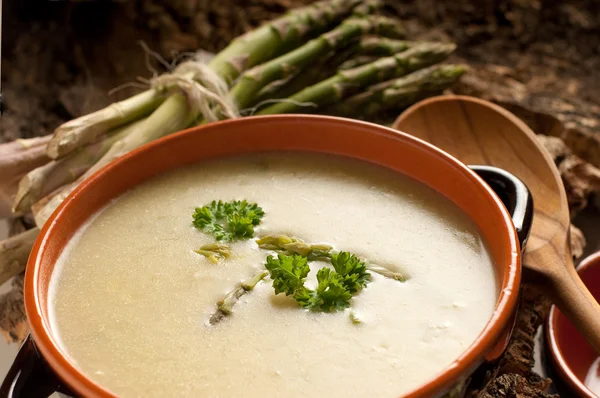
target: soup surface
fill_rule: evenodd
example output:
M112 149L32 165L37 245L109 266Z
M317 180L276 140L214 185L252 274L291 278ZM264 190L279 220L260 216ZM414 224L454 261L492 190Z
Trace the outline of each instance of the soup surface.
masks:
M52 327L64 350L84 373L119 396L270 397L396 397L431 379L457 358L474 340L491 317L497 298L497 286L490 257L476 227L455 205L431 189L401 175L367 163L327 155L279 153L215 160L161 175L124 194L98 213L71 241L54 270L50 293ZM373 273L371 283L351 299L350 308L330 313L303 310L292 298L275 294L269 276L233 306L233 313L212 326L209 321L219 299L264 266L267 251L259 249L254 239L230 243L233 256L216 264L193 251L215 239L191 226L194 209L215 200L246 199L263 207L265 214L255 234L287 234L312 243L325 243L401 273L409 279L404 283ZM308 283L315 286L315 272L326 263L312 263Z

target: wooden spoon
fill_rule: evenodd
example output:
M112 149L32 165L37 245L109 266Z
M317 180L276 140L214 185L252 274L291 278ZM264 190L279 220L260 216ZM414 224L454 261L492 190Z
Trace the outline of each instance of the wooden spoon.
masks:
M537 139L535 133L523 122L510 112L490 102L467 96L439 96L419 102L400 115L392 127L429 142L448 152L466 164L483 164L503 168L520 178L530 189L534 203L534 218L523 261L524 275L533 283L541 287L600 355L600 307L578 276L574 267L570 249L570 216L565 190L558 170L550 156Z

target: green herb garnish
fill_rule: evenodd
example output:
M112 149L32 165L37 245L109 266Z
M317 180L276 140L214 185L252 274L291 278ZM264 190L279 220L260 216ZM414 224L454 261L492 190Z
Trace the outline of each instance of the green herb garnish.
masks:
M276 294L284 293L288 296L293 294L304 286L305 280L310 270L307 259L308 258L298 255L289 256L280 254L277 258L270 255L267 258L265 266L269 272L273 281L273 285Z
M240 201L224 202L220 200L218 201L212 201L211 204L195 209L193 216L193 225L198 229L206 233L212 234L217 241L231 241L248 239L254 236L254 227L258 225L264 215L264 211L256 203L250 204L246 200Z
M370 275L367 271L366 264L354 255L347 252L341 252L335 253L331 256L331 263L336 271L340 276L343 284L350 293L356 293L366 286L370 279Z
M349 306L352 295L363 289L370 280L370 275L367 271L364 263L355 256L346 252L340 252L331 257L334 270L327 268L320 269L317 273L318 287L314 290L306 288L304 284L309 272L308 259L302 255L296 254L291 255L279 254L276 259L273 255L267 257L266 267L270 274L276 294L283 293L294 298L304 308L326 312L341 310Z
M303 294L300 299L294 295L294 298L305 308L327 312L342 310L346 308L350 305L350 301L352 294L344 285L342 277L334 271L328 268L322 268L317 273L318 286L315 292L307 288L308 294Z

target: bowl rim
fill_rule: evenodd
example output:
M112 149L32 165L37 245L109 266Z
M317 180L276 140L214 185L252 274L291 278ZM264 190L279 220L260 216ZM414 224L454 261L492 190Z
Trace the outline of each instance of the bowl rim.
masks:
M372 123L339 117L318 115L290 114L280 115L254 116L216 122L201 126L196 126L161 138L144 145L120 157L102 168L81 183L58 207L43 226L30 254L26 271L24 289L25 307L31 335L44 358L60 378L77 393L87 396L114 397L115 395L88 377L73 364L53 340L52 333L44 320L39 286L40 272L39 260L45 248L49 235L66 212L70 213L69 204L72 200L94 184L97 179L155 147L177 140L184 136L201 132L205 129L217 129L221 126L231 124L245 124L282 121L287 122L293 121L318 123L323 122L360 126L370 129L373 133L399 140L403 140L420 147L453 164L460 172L462 177L478 184L488 200L494 203L498 209L502 218L502 223L507 229L501 233L508 235L507 262L503 280L498 283L499 293L494 310L487 322L475 339L455 360L427 381L405 394L404 398L413 398L425 396L435 396L449 389L458 382L462 381L484 361L485 355L492 351L505 336L507 328L511 328L519 295L521 276L521 252L517 234L509 214L499 197L495 193L476 173L450 154L425 141L395 129Z
M584 382L579 379L572 370L564 356L562 351L558 343L557 330L556 325L558 321L558 307L552 305L545 323L544 332L547 342L547 346L554 369L558 372L561 379L566 382L571 389L585 397L592 398L597 398L598 396L585 386ZM576 268L578 274L592 267L600 267L600 250L584 258L580 264Z

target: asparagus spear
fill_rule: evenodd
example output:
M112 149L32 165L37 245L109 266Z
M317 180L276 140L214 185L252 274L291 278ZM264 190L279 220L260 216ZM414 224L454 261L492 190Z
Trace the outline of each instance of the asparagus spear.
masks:
M340 71L330 78L305 89L290 97L288 101L277 103L261 110L256 114L269 114L294 113L306 109L301 106L308 103L318 106L330 105L376 82L402 76L416 70L436 63L446 58L455 48L455 44L435 43L425 43L390 57L382 58L372 63L353 69L345 71Z
M390 56L408 49L412 47L416 44L415 42L391 39L391 38L372 36L361 38L357 46L358 48L357 52L362 55L385 56Z
M9 175L23 174L40 165L47 161L47 156L45 155L44 148L52 136L46 136L27 139L18 139L14 141L0 145L0 177L4 180Z
M0 242L0 286L2 284L12 277L24 271L27 263L30 252L37 237L40 231L38 228L33 228Z
M156 110L147 118L133 126L131 131L123 138L115 142L106 153L75 182L70 185L62 187L58 193L54 193L49 201L40 209L34 212L36 223L40 228L60 204L78 185L82 181L90 176L117 158L136 148L161 137L189 126L197 116L197 112L191 110L184 95L179 93L171 96Z
M361 0L325 0L305 7L293 10L286 15L256 29L236 39L209 62L208 66L227 82L231 82L242 72L248 68L257 65L299 45L315 31L321 31L350 14L354 7L361 3ZM88 115L70 121L58 127L47 149L48 155L54 159L64 156L85 145L96 141L110 130L130 122L144 117L149 114L165 101L165 92L168 88L162 89L151 89L123 101L112 104L108 107Z
M264 25L232 41L230 45L214 57L210 64L214 71L218 71L225 80L231 82L245 70L271 59L299 45L314 32L322 31L332 24L336 23L351 13L354 8L362 2L362 0L324 0L305 7L292 10L287 14Z
M376 56L391 56L407 50L420 44L426 44L426 42L419 42L400 40L387 37L375 36L366 36L361 38L346 49L335 54L326 64L329 70L319 75L319 79L315 79L314 82L320 81L330 77L345 63L357 57ZM302 86L298 86L298 90L288 93L291 95L310 85L308 84ZM356 67L365 63L356 63ZM340 69L349 69L349 67L344 67ZM373 57L371 61L376 60Z
M49 136L27 139L19 139L12 142L0 145L0 218L12 216L11 206L17 191L18 181L24 174L48 161L45 151L45 147L51 136Z
M321 58L308 68L306 68L300 73L294 76L274 82L264 87L258 94L253 105L259 104L265 101L276 99L286 98L305 88L310 86L335 74L339 65L355 54L356 46L354 41L336 53L331 53L326 56Z
M371 63L380 58L376 56L366 55L360 55L347 60L338 67L338 70L347 70L351 69Z
M272 99L277 99L286 98L320 81L327 79L336 73L337 69L350 69L351 66L359 66L374 60L374 58L368 59L363 57L370 56L390 56L406 50L419 44L418 42L405 41L376 36L368 36L350 44L340 51L330 54L329 56L323 57L310 67L295 76L274 82L264 87L257 96L253 105ZM359 63L354 58L360 58Z
M365 0L353 10L353 15L357 16L361 16L370 15L376 12L384 6L383 0Z
M102 136L113 129L135 120L145 117L157 108L165 99L164 91L152 89L133 96L123 101L114 103L103 109L67 122L59 126L54 132L52 139L48 144L46 151L50 158L55 159L65 156L81 147L98 140Z
M461 77L467 70L466 65L440 65L419 70L401 78L381 83L370 87L365 91L347 99L325 110L324 113L345 116L355 115L370 116L391 108L403 109L422 99L439 93L449 87Z
M72 182L84 173L98 161L109 149L113 144L131 132L137 122L135 122L131 125L125 126L110 134L103 140L80 149L66 157L61 159L52 161L31 171L24 176L19 183L18 190L13 205L13 213L16 213L28 210L32 205L61 186Z
M53 212L60 204L84 179L82 176L73 183L65 185L48 195L44 197L32 205L31 209L33 214L36 225L40 228L42 227Z
M270 273L266 270L261 270L254 275L254 276L238 285L235 289L227 293L217 304L217 311L210 317L209 323L212 325L216 324L224 318L232 313L233 307L239 300L244 295L250 291L252 291L256 285L266 277Z
M289 82L285 82L280 89L262 94L262 100L269 98L286 98L318 82L326 79L335 74L338 69L351 69L351 61L356 66L364 65L368 60L365 56L391 56L420 44L417 42L398 40L385 37L373 36L362 37L362 38L341 51L335 53L330 57L324 58L318 66L310 68L293 79ZM361 58L360 62L352 61L356 58ZM376 59L371 57L370 62Z
M271 250L288 255L297 254L308 258L309 261L326 260L330 260L332 255L336 253L331 246L322 244L308 244L297 238L291 237L284 235L266 235L256 241L260 249ZM403 282L407 279L401 274L384 267L366 262L366 266L368 270L382 275L388 278Z
M382 56L390 56L407 50L420 44L426 44L426 42L414 42L401 40L397 40L385 37L371 36L363 38L357 43L355 51L355 56L348 59L339 65L338 70L345 70L355 68L375 61Z
M312 40L292 51L263 64L255 67L245 72L231 90L231 94L239 108L245 108L251 104L260 90L268 84L277 80L285 79L312 64L329 53L345 45L354 38L367 33L374 33L398 35L404 34L397 21L388 18L371 16L366 18L349 18L336 28Z

